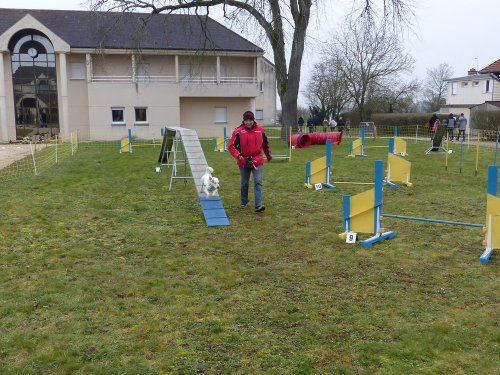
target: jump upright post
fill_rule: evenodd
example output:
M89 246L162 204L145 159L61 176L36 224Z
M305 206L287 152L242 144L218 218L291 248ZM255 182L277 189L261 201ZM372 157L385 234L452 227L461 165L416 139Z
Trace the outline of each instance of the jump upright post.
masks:
M411 166L411 162L402 157L407 155L406 148L406 142L404 139L397 137L397 128L395 128L394 131L395 136L389 139L389 144L388 163L386 181L391 183L396 182L400 182L408 186L414 186L410 181Z
M392 231L385 232L382 226L383 196L383 162L378 159L375 163L375 179L374 188L354 196L347 195L343 196L343 212L344 232L338 236L344 240L350 232L369 233L374 235L370 238L359 242L362 247L368 247L380 241L395 237L396 233Z
M335 188L330 181L330 176L332 153L332 147L331 140L328 139L326 142L326 155L322 157L306 163L306 175L305 186L309 188L313 188L319 186L331 189Z
M407 156L407 150L406 141L402 138L397 136L397 128L394 128L394 136L389 139L389 152L400 156Z
M484 264L488 263L493 252L494 248L500 248L500 199L498 196L498 165L490 165L488 168L488 177L487 200L486 218L485 237L484 243L486 248L480 257L480 262Z
M122 138L119 142L119 152L122 153L128 153L132 154L133 153L132 142L132 136L131 129L128 129L128 133L127 137Z
M227 138L226 127L224 127L223 130L223 136L221 136L215 137L213 141L214 145L214 151L222 152L226 152L227 150Z
M364 128L360 128L360 138L355 139L351 141L350 146L350 152L348 156L351 157L355 157L357 156L364 157L368 156L364 154L364 148L365 130Z

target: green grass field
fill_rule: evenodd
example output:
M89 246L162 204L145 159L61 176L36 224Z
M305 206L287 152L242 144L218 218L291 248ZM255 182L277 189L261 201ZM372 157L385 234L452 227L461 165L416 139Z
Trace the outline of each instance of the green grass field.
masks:
M116 146L81 145L77 154L38 176L2 183L0 238L0 374L10 374L418 374L499 374L499 251L486 266L479 263L484 235L481 229L385 218L384 228L398 232L396 237L367 249L338 239L342 230L342 196L367 190L368 186L340 184L335 191L304 189L305 162L324 155L324 145L294 151L292 161L275 160L265 166L264 187L265 213L255 214L251 205L244 210L239 209L239 173L229 153L211 152L211 142L205 143L206 158L221 181L220 195L231 223L228 227L206 227L192 181L175 180L169 193L169 169L155 174L159 148L137 147L132 155L118 154ZM459 145L453 145L454 152L445 171L443 155L423 156L428 144L408 142L414 187L383 188L386 213L479 223L485 223L487 165L493 163L493 150L481 149L479 168L475 177L475 148L464 150L462 175L459 171ZM348 158L348 141L333 147L333 180L373 181L374 159L387 162L387 149L367 147L366 158ZM367 146L388 144L386 140L367 140ZM274 154L284 151L274 144Z

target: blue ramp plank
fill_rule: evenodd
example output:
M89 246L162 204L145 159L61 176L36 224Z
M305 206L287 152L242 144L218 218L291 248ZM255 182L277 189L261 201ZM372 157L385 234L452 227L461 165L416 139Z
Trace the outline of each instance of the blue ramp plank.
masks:
M219 197L215 196L208 197L200 196L199 199L206 222L208 226L226 226L230 225L229 220Z

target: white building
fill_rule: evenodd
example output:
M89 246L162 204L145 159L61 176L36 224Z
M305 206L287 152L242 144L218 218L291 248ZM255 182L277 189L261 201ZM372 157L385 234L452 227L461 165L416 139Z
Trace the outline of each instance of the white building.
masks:
M134 136L142 138L158 138L163 126L181 126L195 129L200 136L222 135L225 125L230 130L241 123L242 112L253 109L258 121L265 125L274 124L276 116L276 82L274 65L267 60L262 49L208 17L191 15L99 12L55 10L0 9L0 142L14 141L27 134L48 132L66 135L78 129L81 139L100 140L114 140L124 136L130 128Z
M453 78L446 80L447 84L447 90L446 105L443 105L440 110L441 113L452 113L458 115L463 112L465 117L471 120L469 122L470 127L474 128L473 113L477 108L492 110L497 109L500 102L500 59L478 71L474 69L470 69L467 76Z

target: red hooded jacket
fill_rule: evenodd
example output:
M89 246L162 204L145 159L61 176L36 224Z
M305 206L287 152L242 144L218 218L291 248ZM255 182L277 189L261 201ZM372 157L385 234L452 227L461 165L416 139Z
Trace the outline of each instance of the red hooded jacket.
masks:
M238 127L233 131L228 147L230 153L236 160L238 166L243 167L245 166L248 157L252 157L255 166L264 164L264 161L262 152L264 152L268 161L271 161L272 157L268 139L265 133L264 128L255 122L254 125L249 129L243 124ZM239 158L240 154L243 158Z

